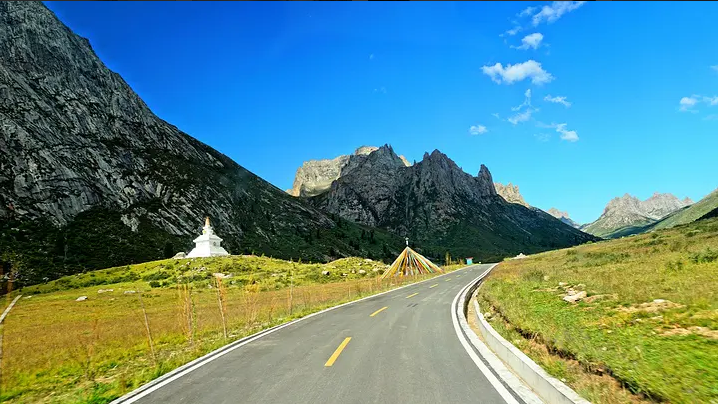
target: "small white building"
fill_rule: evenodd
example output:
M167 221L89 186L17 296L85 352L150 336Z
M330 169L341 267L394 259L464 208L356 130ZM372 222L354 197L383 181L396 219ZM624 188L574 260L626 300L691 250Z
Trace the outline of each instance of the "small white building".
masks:
M189 258L202 257L225 256L230 254L225 249L220 246L222 239L216 235L214 233L209 221L209 217L207 217L203 229L202 234L194 240L195 248L185 257Z

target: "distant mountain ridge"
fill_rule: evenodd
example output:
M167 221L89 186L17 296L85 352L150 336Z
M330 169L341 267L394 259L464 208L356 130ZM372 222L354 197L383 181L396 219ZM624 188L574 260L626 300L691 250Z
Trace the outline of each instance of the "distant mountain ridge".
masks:
M713 191L697 202L684 207L669 214L647 228L646 231L669 228L693 222L693 221L707 218L714 217L716 208L718 210L718 188Z
M349 172L334 180L328 190L309 199L314 206L354 222L378 227L422 243L432 256L441 256L446 248L457 254L494 259L523 252L529 253L576 244L596 239L567 225L538 209L507 202L497 193L491 174L486 166L482 165L476 178L464 172L450 159L438 150L424 154L422 161L407 167L388 144L371 153Z
M694 202L688 198L681 200L672 194L655 192L650 198L643 201L627 193L621 197L613 198L606 206L603 213L596 221L582 226L581 230L600 237L612 238L639 232L644 228L653 224L676 210L683 208Z
M565 223L575 228L580 228L581 226L570 218L568 213L564 211L559 211L559 210L555 208L551 208L546 212L548 213L554 217L555 217Z

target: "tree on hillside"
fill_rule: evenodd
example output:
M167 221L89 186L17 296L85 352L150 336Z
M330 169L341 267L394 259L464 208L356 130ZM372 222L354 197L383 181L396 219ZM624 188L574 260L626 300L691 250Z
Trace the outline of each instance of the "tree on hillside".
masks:
M171 241L169 241L169 240L165 242L163 252L163 258L170 258L175 255L174 254L174 247Z

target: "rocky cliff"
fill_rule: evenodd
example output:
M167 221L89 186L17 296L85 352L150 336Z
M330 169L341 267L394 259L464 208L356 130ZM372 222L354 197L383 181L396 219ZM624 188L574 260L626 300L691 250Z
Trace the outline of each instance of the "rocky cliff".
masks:
M518 185L514 185L510 183L508 185L504 185L500 183L494 183L495 189L496 187L496 192L508 202L522 205L527 207L531 207L524 199L519 190Z
M482 165L477 176L465 173L449 158L437 150L424 156L422 161L408 167L397 164L399 158L390 146L386 145L368 155L355 169L334 181L329 190L310 199L315 206L354 222L380 227L423 244L428 255L442 256L445 249L458 256L475 256L486 260L578 244L595 238L564 224L542 211L507 202L498 195L488 168Z
M8 267L24 282L31 283L75 271L154 259L191 247L191 240L199 233L205 216L210 216L218 234L225 239L224 245L230 253L254 252L277 256L322 260L334 256L381 251L381 243L367 244L359 240L360 229L348 225L339 230L336 221L306 203L279 190L220 153L157 117L117 73L110 71L95 54L87 39L77 36L40 2L0 2L0 262L7 272Z
M332 159L318 160L312 160L304 162L302 166L297 169L292 189L286 191L291 195L305 197L314 196L322 193L329 189L332 183L342 175L346 175L363 162L369 154L379 149L373 146L363 146L357 148L353 155L342 155ZM402 156L398 156L396 167L408 166L411 164Z
M641 229L654 223L673 212L693 203L688 197L682 200L669 193L656 193L644 201L628 194L612 199L605 208L602 214L597 220L581 227L583 231L602 237L611 238L631 234L642 231Z
M564 211L561 211L555 208L551 208L546 212L548 213L554 217L571 226L575 228L580 228L580 225L571 219L570 218L568 213Z

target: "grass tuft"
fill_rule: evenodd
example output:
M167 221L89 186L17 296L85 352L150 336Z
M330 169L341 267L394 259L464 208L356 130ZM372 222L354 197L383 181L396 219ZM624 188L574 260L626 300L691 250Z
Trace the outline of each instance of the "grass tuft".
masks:
M587 399L595 403L625 403L643 400L675 402L718 402L718 368L715 364L718 350L718 219L708 219L672 229L534 255L521 260L509 260L499 265L480 288L479 301L483 310L496 313L491 323L508 341L516 340L518 347L535 359L540 357L538 346L567 360L576 362L579 366L547 360L539 362L554 376L564 379ZM617 390L594 389L582 383L581 372L587 370L594 374L598 368L601 375L608 375L623 387ZM588 296L575 304L563 300L569 289L585 290ZM625 395L626 389L636 394Z

